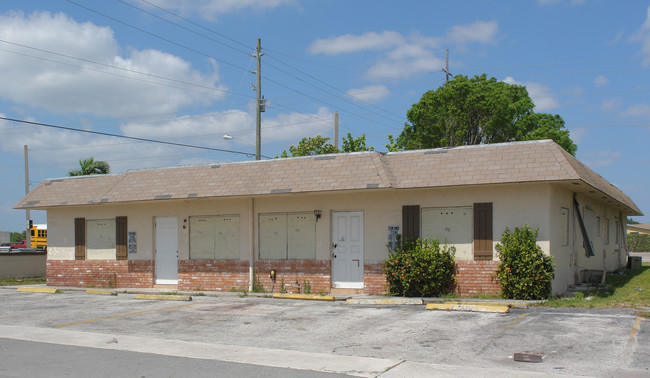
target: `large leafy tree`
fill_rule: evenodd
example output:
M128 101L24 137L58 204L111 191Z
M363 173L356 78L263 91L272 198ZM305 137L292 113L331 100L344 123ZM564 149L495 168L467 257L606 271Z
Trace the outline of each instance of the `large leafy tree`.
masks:
M552 139L570 153L574 155L577 148L570 138L568 130L564 128L564 122L560 116L533 112L534 104L524 86L510 84L483 75L470 78L459 75L437 89L426 92L418 103L413 105L407 113L408 122L402 132L396 139L389 135L388 149L392 151L444 147L525 140Z
M351 134L347 132L347 136L343 139L342 146L342 150L340 150L330 143L329 144L330 138L319 135L315 137L305 137L295 146L290 146L289 151L292 157L301 156L308 156L324 154L343 153L366 151L371 151L375 148L371 146L366 146L365 134L363 134L359 137L353 138ZM279 157L290 157L286 150Z
M110 167L108 163L104 161L95 160L93 156L86 159L80 159L79 163L81 168L69 171L68 176L78 176L100 174L106 174L110 173Z

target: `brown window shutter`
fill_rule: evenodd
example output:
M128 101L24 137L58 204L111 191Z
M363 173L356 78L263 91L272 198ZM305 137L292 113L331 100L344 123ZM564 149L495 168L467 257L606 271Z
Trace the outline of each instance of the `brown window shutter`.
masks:
M85 242L86 240L86 225L85 218L75 218L75 260L85 260L86 246Z
M474 260L493 260L493 248L492 244L493 240L493 203L476 203L473 205L474 213Z
M403 206L402 211L402 240L405 241L409 240L413 241L420 238L420 205L409 205L407 206Z
M128 255L127 254L127 229L128 231L127 222L127 216L117 216L116 219L116 260L127 260Z

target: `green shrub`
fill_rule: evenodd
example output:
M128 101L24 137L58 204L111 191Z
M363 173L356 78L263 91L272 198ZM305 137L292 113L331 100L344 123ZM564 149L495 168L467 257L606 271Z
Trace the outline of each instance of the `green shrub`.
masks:
M406 243L401 250L390 253L389 258L382 263L382 268L389 285L388 292L392 295L412 297L434 297L451 291L454 281L454 248L445 246L441 247L437 241L418 240L410 243Z
M538 229L532 231L528 225L516 229L511 233L507 227L496 247L501 262L497 270L497 276L500 282L503 297L511 299L544 299L549 297L552 289L551 282L554 277L554 264L551 256L545 255L542 250L537 244Z
M627 246L629 251L638 252L646 252L650 251L650 235L644 234L627 234Z

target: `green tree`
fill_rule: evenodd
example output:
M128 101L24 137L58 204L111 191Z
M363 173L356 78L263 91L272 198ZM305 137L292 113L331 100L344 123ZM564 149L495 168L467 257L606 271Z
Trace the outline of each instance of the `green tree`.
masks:
M342 141L342 152L346 153L355 152L370 151L374 151L374 147L370 146L366 146L366 140L365 133L360 136L354 139L351 134L347 133L346 137Z
M627 218L627 224L639 224L641 223L630 218Z
M21 232L23 233L13 232L11 232L10 235L10 242L14 243L19 242L26 239L25 234L26 236L26 231Z
M564 122L560 116L533 112L534 104L524 86L510 84L483 75L470 78L459 75L437 89L426 92L418 103L413 105L407 113L408 122L399 136L394 141L389 134L390 144L386 145L389 150L406 150L516 141L521 140L552 139L570 153L575 154L576 147L569 136L569 131L564 128Z
M325 154L339 153L344 152L344 153L364 151L373 151L374 147L366 145L365 133L354 139L351 134L347 132L347 136L343 140L343 148L341 151L329 142L331 138L318 135L315 137L305 137L295 146L290 146L289 151L291 157L304 156L309 156ZM286 150L278 157L287 158L289 155Z
M106 174L110 173L110 167L108 163L104 161L95 160L93 156L86 159L80 159L79 163L81 168L69 171L68 176L78 176L100 174Z

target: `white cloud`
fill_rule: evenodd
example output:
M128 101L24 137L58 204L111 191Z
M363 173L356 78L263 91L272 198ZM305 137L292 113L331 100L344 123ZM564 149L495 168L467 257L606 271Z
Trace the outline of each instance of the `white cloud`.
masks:
M392 51L388 54L380 61L372 66L367 72L368 76L373 76L385 78L407 78L414 75L426 72L439 71L444 65L444 60L436 57L432 51L417 45L403 45Z
M622 115L628 117L646 118L650 119L650 105L643 103L628 107L627 109L623 111Z
M581 141L590 134L590 132L587 128L579 127L575 127L577 128L572 128L570 131L570 136L572 140L573 140L575 144L580 145Z
M459 45L465 45L470 43L489 44L495 44L497 40L498 28L498 22L494 20L488 22L480 21L465 25L455 25L450 28L445 37L426 36L417 31L405 36L395 31L367 32L359 35L347 34L326 39L319 39L310 44L306 51L312 54L323 54L332 55L365 51L381 51L381 54L367 71L368 77L391 78L405 79L418 74L434 71L439 71L444 65L443 59L437 57L432 49L438 48L444 43Z
M0 15L0 39L23 45L85 59L85 62L11 45L0 43L0 48L18 53L0 52L0 83L0 96L23 106L30 106L62 113L70 112L123 117L142 114L142 109L147 109L147 113L163 113L176 111L183 106L198 103L208 104L223 97L223 87L219 86L216 65L213 73L206 75L192 69L191 64L179 57L156 50L121 49L110 28L97 26L89 22L79 23L63 14L51 14L47 12L34 13L28 16L18 12ZM180 83L126 71L136 71L182 82L197 83L215 89L191 87ZM122 68L120 70L87 62L91 61ZM127 55L120 55L121 50L129 51ZM41 59L30 57L24 55L36 56Z
M285 5L297 5L297 0L159 0L155 4L165 9L178 11L184 14L195 14L205 19L212 21L216 21L218 17L224 14L234 13L243 9L250 9L257 12L261 12L269 9L273 9Z
M600 87L604 86L609 83L609 81L606 76L600 75L594 79L594 84L599 87Z
M614 111L621 108L623 105L622 99L618 98L613 98L611 99L603 100L600 105L600 109L604 111L609 112Z
M554 98L555 94L549 86L534 82L520 82L509 76L502 81L509 84L521 85L525 86L529 94L535 105L535 111L540 112L545 112L556 108L560 106L559 102Z
M622 153L616 151L606 150L596 152L584 154L584 161L587 166L592 167L599 167L610 166L622 157Z
M346 92L347 95L352 97L357 100L370 103L375 103L389 96L390 92L386 86L382 85L373 85L360 88L352 89Z
M630 37L631 41L640 42L642 46L641 49L641 53L646 57L643 62L644 65L650 65L650 5L647 10L646 19L638 31Z
M465 44L473 42L476 42L484 44L496 44L496 36L498 32L498 23L494 20L486 22L479 21L466 25L459 25L453 26L447 35L447 41L458 44Z
M400 33L392 31L384 31L380 34L373 32L368 32L358 35L347 34L329 39L319 39L313 42L307 49L310 54L318 54L335 55L343 53L349 53L367 50L386 50L398 45L405 43L405 39Z

